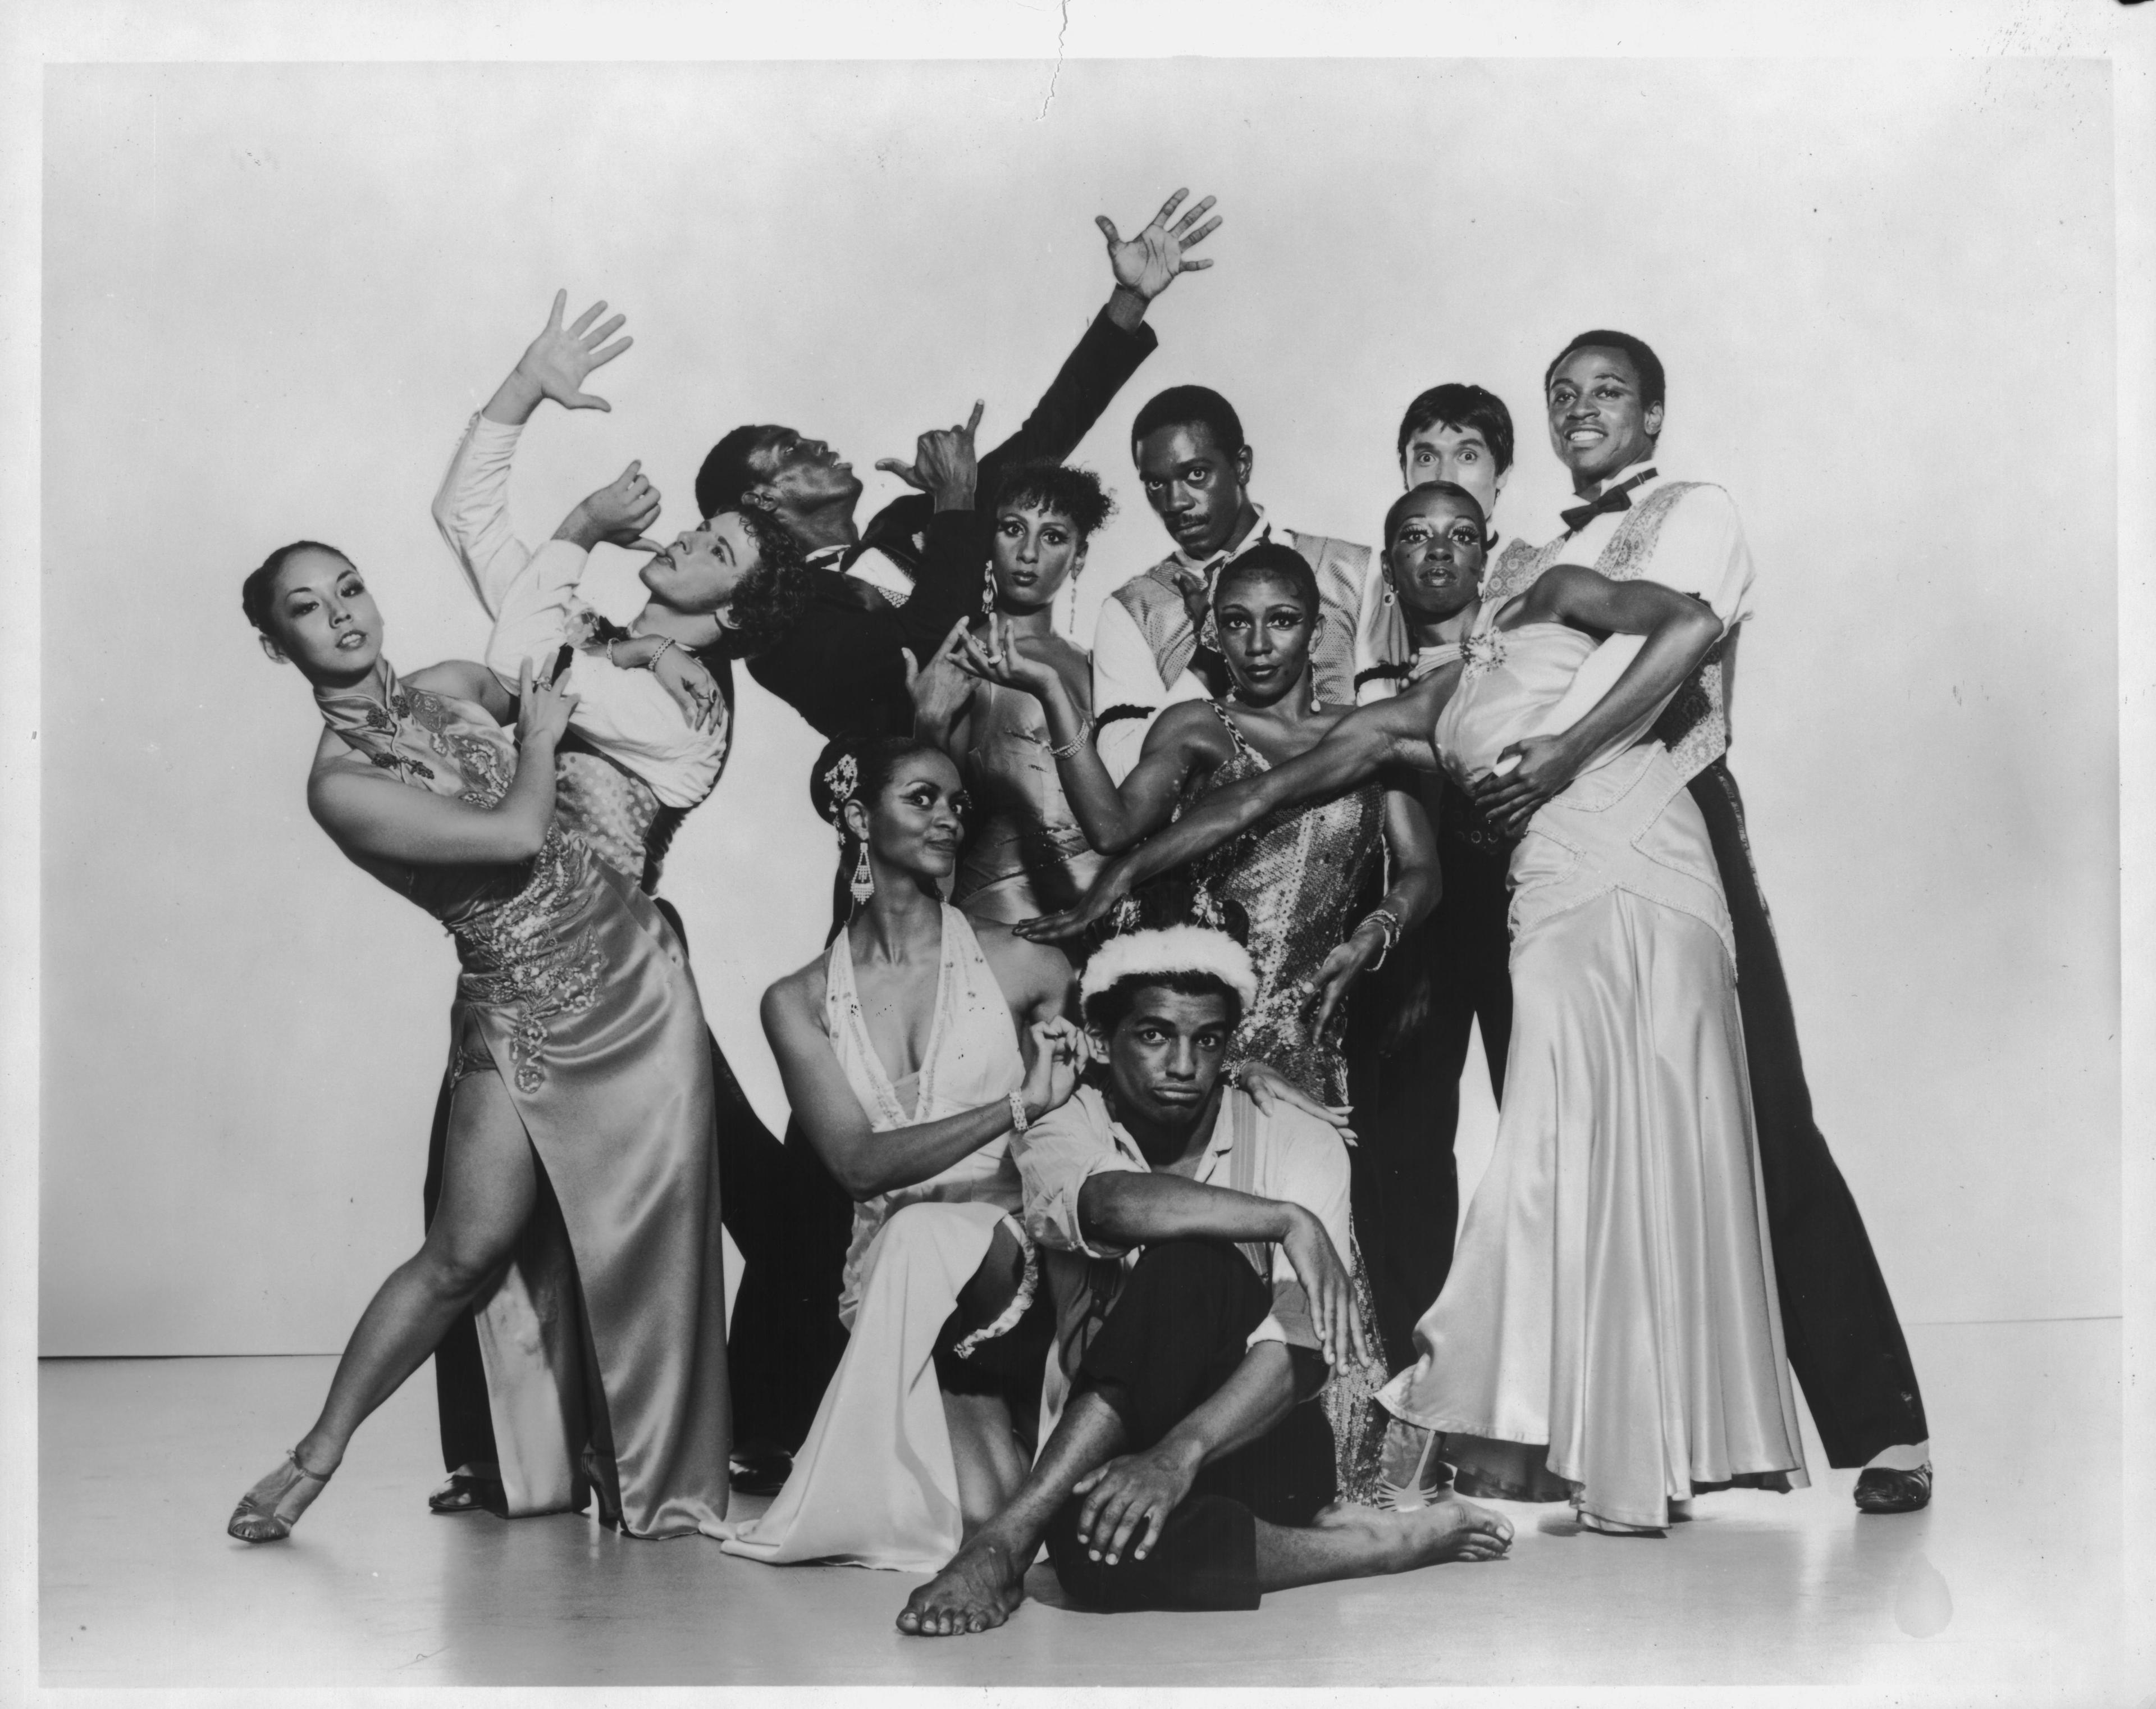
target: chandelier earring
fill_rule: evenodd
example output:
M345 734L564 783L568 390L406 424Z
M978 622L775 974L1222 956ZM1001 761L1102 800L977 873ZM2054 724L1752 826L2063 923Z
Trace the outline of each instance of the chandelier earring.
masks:
M855 906L865 906L874 896L875 887L865 837L860 843L858 861L850 879L850 888Z
M981 611L984 617L992 616L995 609L996 587L993 563L984 567Z

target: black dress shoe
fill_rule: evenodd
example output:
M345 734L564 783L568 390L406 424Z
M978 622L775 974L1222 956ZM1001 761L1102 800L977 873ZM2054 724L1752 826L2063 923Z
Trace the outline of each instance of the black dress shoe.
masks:
M792 1470L792 1455L775 1449L736 1455L730 1462L730 1481L732 1489L739 1494L756 1495L775 1495L783 1488Z
M1884 1515L1912 1512L1928 1506L1932 1495L1933 1472L1928 1462L1914 1471L1873 1467L1861 1471L1855 1489L1855 1503L1860 1513Z

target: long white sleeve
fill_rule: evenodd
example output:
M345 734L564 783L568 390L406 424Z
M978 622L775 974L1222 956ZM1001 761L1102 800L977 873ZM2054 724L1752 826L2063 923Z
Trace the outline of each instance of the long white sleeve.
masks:
M1134 619L1121 602L1111 597L1102 604L1096 625L1092 656L1092 704L1096 718L1114 708L1137 707L1146 709L1143 718L1122 718L1096 729L1095 739L1097 751L1111 780L1119 784L1137 764L1146 734L1164 706L1183 698L1204 697L1204 686L1187 671L1174 687L1163 682L1151 649Z
M593 746L645 780L665 806L691 808L707 796L718 778L730 739L730 718L721 716L715 730L697 730L650 671L617 669L599 653L572 654L566 685L578 697L570 727ZM567 635L567 608L588 564L588 553L571 543L557 539L529 557L522 573L502 589L485 662L512 690L526 659L540 672L547 669Z
M508 515L507 494L510 471L522 427L495 422L475 412L469 422L433 502L432 515L488 615L497 615L503 592L520 573L531 557L530 549L516 536Z

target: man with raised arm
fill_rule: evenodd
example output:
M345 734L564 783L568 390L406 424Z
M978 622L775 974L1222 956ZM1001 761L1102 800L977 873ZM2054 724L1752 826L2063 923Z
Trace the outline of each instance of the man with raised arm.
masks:
M1257 984L1247 953L1225 929L1183 921L1188 887L1162 886L1144 904L1157 920L1111 939L1089 961L1081 986L1095 1083L1014 1139L1029 1228L1045 1250L1059 1325L1048 1401L1060 1414L1019 1495L907 1603L897 1624L914 1635L959 1635L1002 1624L1023 1598L1023 1575L1045 1539L1065 1592L1084 1606L1107 1609L1252 1609L1267 1590L1502 1554L1512 1537L1507 1521L1455 1498L1387 1511L1337 1503L1332 1434L1316 1398L1332 1364L1360 1354L1364 1342L1341 1254L1348 1242L1348 1164L1336 1133L1317 1118L1282 1104L1267 1114L1219 1076L1228 1042Z
M1100 217L1115 282L1111 295L1020 429L975 463L971 424L923 445L914 465L888 459L879 465L918 489L884 507L863 531L854 520L862 483L829 444L780 425L744 425L727 433L707 455L696 478L696 500L703 516L744 507L778 521L803 548L809 564L788 621L742 645L752 675L826 737L858 739L907 733L913 718L904 654L927 661L959 618L978 608L988 523L973 508L974 491L993 492L999 471L1024 461L1060 461L1072 451L1158 341L1143 320L1150 304L1181 273L1211 265L1187 254L1220 223L1202 219L1214 203L1207 196L1169 226L1188 192L1178 189L1136 238L1122 240L1112 220Z
M640 573L650 597L624 631L598 620L577 597L592 548L600 542L633 546L657 518L660 497L636 465L574 506L552 538L534 548L518 538L507 513L510 469L525 426L547 400L568 410L611 408L583 387L592 373L631 347L603 301L564 327L565 292L557 292L547 322L465 430L433 506L435 520L493 625L484 656L499 678L513 686L525 664L545 671L565 642L577 648L561 680L578 695L578 709L560 753L558 791L597 854L649 890L656 890L665 853L680 821L714 790L731 739L732 680L725 647L734 602L745 583L799 566L792 539L758 512L716 514L649 556ZM804 1355L801 1302L814 1292L815 1274L803 1269L817 1218L814 1184L756 1116L714 1038L717 1154L726 1224L745 1261L727 1338L739 1476L757 1488L805 1431L817 1398L794 1375ZM438 1511L495 1505L495 1445L475 1337L467 1324L452 1333L435 1356L448 1480L433 1498ZM448 1094L444 1089L425 1198L429 1217L439 1188ZM680 917L662 899L660 903L686 944Z
M1752 859L1741 798L1727 763L1738 625L1748 613L1752 561L1735 506L1720 486L1662 478L1656 455L1666 404L1664 367L1648 344L1624 332L1600 329L1576 336L1550 364L1544 383L1551 445L1571 472L1577 502L1561 512L1562 531L1536 553L1511 556L1494 569L1485 599L1502 602L1559 563L1590 566L1610 579L1645 579L1681 588L1731 589L1726 635L1683 685L1656 728L1689 780L1686 788L1705 818L1734 928L1738 998L1787 1351L1832 1466L1861 1466L1855 1501L1866 1514L1912 1512L1928 1504L1932 1483L1926 1417L1904 1336L1857 1207L1815 1122L1779 948ZM1518 826L1570 781L1575 760L1563 738L1538 738L1517 745L1521 762L1508 777L1485 780L1476 803L1502 825ZM1618 636L1583 669L1560 713L1592 702L1637 651L1636 641Z

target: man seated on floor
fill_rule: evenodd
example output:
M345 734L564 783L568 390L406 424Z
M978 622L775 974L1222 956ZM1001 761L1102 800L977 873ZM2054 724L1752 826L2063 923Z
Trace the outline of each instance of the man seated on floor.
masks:
M1280 1104L1268 1114L1219 1076L1225 1050L1257 982L1247 951L1217 924L1144 924L1094 954L1081 981L1092 1083L1012 1142L1025 1187L1026 1224L1046 1252L1059 1320L1048 1406L1069 1398L1032 1471L1011 1502L910 1599L896 1624L908 1634L954 1636L1001 1625L1023 1598L1023 1578L1045 1539L1064 1592L1081 1605L1103 1609L1250 1609L1268 1590L1502 1554L1512 1534L1503 1517L1450 1496L1389 1511L1336 1501L1332 1435L1316 1398L1332 1364L1364 1345L1342 1253L1348 1241L1348 1166L1337 1134L1315 1117ZM1171 919L1183 910L1155 896L1142 913Z

